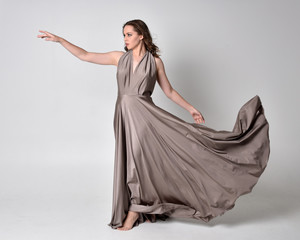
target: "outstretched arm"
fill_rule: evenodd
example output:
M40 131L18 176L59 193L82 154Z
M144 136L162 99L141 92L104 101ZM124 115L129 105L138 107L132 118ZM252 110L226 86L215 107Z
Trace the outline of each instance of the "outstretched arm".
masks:
M122 55L125 52L119 51L113 51L105 53L100 53L88 52L85 50L69 42L63 38L48 32L40 30L40 32L45 33L36 36L40 38L45 38L46 41L51 41L60 43L63 47L64 47L72 54L76 57L83 61L85 61L97 64L106 65L117 65L119 59Z
M196 123L205 123L204 117L203 117L201 113L185 100L171 85L166 75L164 65L162 60L158 57L159 58L155 58L156 62L157 70L157 81L160 86L167 97L185 109L190 112Z

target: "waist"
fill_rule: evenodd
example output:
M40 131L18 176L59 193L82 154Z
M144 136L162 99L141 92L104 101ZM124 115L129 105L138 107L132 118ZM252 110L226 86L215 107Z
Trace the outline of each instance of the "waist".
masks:
M141 94L118 94L118 98L127 97L137 97L141 98L150 99L152 100L152 96L151 98L150 94L143 95Z

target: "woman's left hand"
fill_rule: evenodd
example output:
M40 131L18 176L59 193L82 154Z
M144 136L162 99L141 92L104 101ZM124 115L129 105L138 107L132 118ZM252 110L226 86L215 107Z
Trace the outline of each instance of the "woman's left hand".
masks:
M196 109L194 107L190 112L190 113L194 119L196 123L202 124L200 123L205 123L205 120L201 113Z

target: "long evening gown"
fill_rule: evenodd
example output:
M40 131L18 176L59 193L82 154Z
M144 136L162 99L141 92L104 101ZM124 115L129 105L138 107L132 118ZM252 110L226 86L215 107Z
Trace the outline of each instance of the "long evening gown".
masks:
M238 197L251 191L266 167L270 152L269 127L260 98L256 95L245 103L239 110L235 124L232 131L218 131L198 123L189 123L155 105L151 97L156 81L156 66L154 56L147 50L133 72L133 60L132 49L122 55L118 62L117 71L118 96L116 101L114 119L115 149L112 209L111 221L108 225L115 229L121 226L129 210L139 212L139 216L133 227L143 223L147 219L154 223L157 219L165 220L169 217L188 218L198 219L207 222L217 216L223 215L225 211L233 208Z

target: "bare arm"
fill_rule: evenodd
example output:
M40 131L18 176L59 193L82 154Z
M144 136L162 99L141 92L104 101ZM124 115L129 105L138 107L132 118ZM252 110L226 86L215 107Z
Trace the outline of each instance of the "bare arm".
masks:
M38 37L43 38L47 41L49 41L58 42L72 54L76 57L83 61L85 61L97 64L106 65L115 65L117 66L119 58L123 55L124 52L120 51L113 51L105 53L101 53L89 52L73 44L61 37L55 35L46 31L39 30L43 33L45 34L41 35L36 36Z
M202 122L204 123L205 121L201 113L185 100L171 85L166 75L164 66L163 61L159 58L155 58L156 62L157 70L157 81L160 86L167 97L185 109L190 112L196 123L200 123Z

